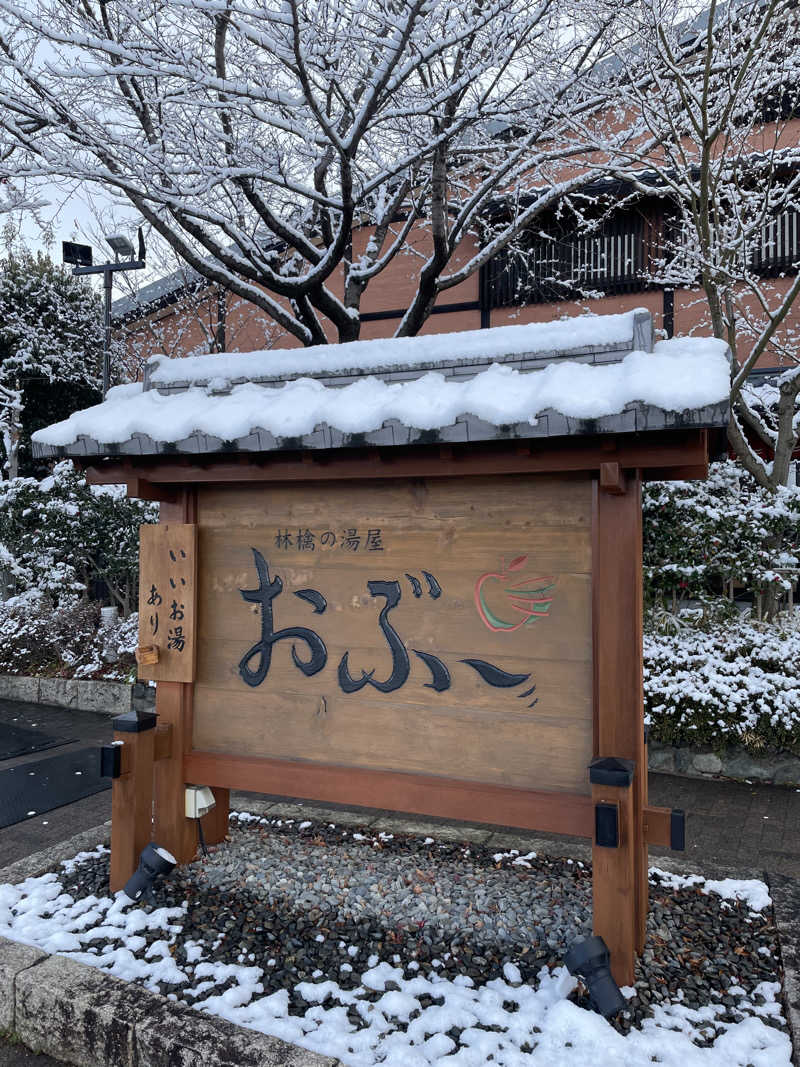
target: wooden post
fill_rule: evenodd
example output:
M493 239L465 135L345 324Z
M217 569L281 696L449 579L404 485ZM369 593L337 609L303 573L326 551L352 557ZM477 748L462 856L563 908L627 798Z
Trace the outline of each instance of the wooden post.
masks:
M156 708L160 723L171 727L172 738L169 756L156 762L154 778L154 840L174 855L179 864L191 862L197 851L197 830L194 820L185 818L185 785L183 765L184 753L191 748L191 721L192 683L156 681ZM182 490L176 502L161 502L159 522L192 523L196 518L196 496L193 490Z
M229 799L230 793L228 789L211 786L216 805L201 821L205 840L208 845L217 844L224 840L228 832L229 818Z
M114 893L122 889L137 868L140 854L151 839L154 750L157 716L151 712L137 712L131 711L113 720L115 742L122 742L123 748L121 761L122 773L112 782L112 819L110 873L110 891Z
M610 491L595 483L593 534L593 635L595 719L595 757L617 757L633 762L633 782L625 797L618 797L620 838L631 851L633 866L633 890L630 896L628 859L610 859L605 848L594 871L595 916L594 929L608 944L615 975L633 975L634 953L644 948L648 904L647 847L643 825L643 811L647 804L647 769L643 723L641 475L637 470L613 485L608 477L604 480ZM630 910L624 917L619 911L599 909L597 903L611 893Z
M618 985L633 985L638 924L637 897L637 841L633 784L635 768L630 760L595 759L590 766L590 779L596 816L592 852L593 874L593 931L605 940L610 953L612 973Z
M191 862L197 852L197 828L194 820L185 818L185 786L183 766L184 751L189 745L190 734L186 727L187 710L185 701L187 694L191 697L191 684L175 682L157 682L156 705L160 720L172 726L173 746L169 757L159 760L155 766L155 783L154 840L174 855L179 864Z
M198 832L196 821L185 817L185 786L184 757L192 749L192 718L193 682L157 681L156 686L156 708L160 724L171 727L171 741L169 755L157 761L154 776L154 840L173 854L179 864L190 862L195 858L198 848ZM216 806L203 821L204 836L210 845L222 841L227 831L229 808L229 790L214 789ZM177 502L162 502L160 509L160 523L194 523L197 515L196 494L192 489L182 490Z

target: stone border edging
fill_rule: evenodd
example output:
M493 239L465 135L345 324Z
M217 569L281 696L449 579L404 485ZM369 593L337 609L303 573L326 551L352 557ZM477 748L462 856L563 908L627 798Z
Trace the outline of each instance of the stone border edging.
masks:
M0 1027L16 1035L33 1050L82 1067L220 1067L342 1067L341 1062L182 1005L66 957L50 955L37 948L0 937ZM472 841L505 850L516 848L585 861L591 858L591 847L575 839L542 839L529 834L468 824L436 823L418 817L281 802L264 797L260 801L240 795L234 798L257 814L288 818L304 817L387 832L438 835L440 839ZM784 876L774 875L769 882L783 969L783 998L796 1067L800 1067L800 884ZM62 861L110 841L110 821L0 869L0 884L42 875ZM657 856L656 865L679 874L696 873L708 878L767 878L764 871L697 864L684 856Z
M676 747L650 741L648 745L648 766L651 771L678 774L690 777L712 779L722 776L737 780L791 786L800 786L800 758L787 754L753 756L740 746L732 746L716 751L709 746L698 746Z
M338 1067L341 1062L176 1003L163 996L63 956L49 954L37 948L0 937L0 1027L16 1035L27 1047L78 1067L214 1067ZM43 874L62 861L110 841L110 821L0 869L0 883L17 882Z
M155 689L145 683L130 683L107 681L17 675L0 675L0 698L36 704L46 704L76 710L91 711L115 717L132 709L151 710L155 708Z
M783 987L783 1005L793 1043L793 1060L796 1067L800 1067L800 883L783 875L774 875L770 884L770 891L773 899L774 915L784 974Z

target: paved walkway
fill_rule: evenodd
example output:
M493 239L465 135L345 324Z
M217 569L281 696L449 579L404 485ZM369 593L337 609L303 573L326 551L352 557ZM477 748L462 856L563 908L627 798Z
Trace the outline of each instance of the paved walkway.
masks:
M77 739L70 744L0 761L0 768L4 769L42 760L76 750L110 742L113 734L110 717L99 714L5 700L0 700L0 722L40 731L54 736ZM15 861L67 838L83 829L98 825L110 817L110 791L104 791L69 805L36 816L11 826L0 828L0 868ZM0 794L0 806L4 800Z
M705 781L660 774L650 774L650 803L684 809L687 813L687 859L702 866L734 868L744 873L762 872L767 876L782 876L800 882L800 789L760 786L724 781ZM76 834L110 819L110 795L107 791L0 830L0 868ZM0 721L17 721L20 726L36 724L48 733L81 738L76 747L106 743L111 737L111 720L100 715L0 701ZM446 823L442 821L412 818L415 825L437 821L442 835L490 841L501 847L512 835L517 838L527 836L517 830ZM58 1067L50 1057L37 1056L0 1035L0 1067ZM357 821L400 829L401 818L390 812L341 812L339 821ZM232 807L286 810L297 802L235 793ZM0 763L5 767L46 756L45 752ZM314 805L304 805L305 815L313 814ZM661 852L653 849L654 858ZM664 853L679 858L680 854Z
M652 804L684 809L687 813L686 856L698 862L724 866L762 869L768 874L779 874L800 881L800 791L792 787L757 786L722 780L708 781L661 774L650 774L650 800Z

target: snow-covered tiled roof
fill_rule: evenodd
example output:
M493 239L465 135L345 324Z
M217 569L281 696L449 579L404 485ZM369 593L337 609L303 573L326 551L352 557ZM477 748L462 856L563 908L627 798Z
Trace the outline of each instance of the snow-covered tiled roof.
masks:
M728 418L729 361L725 342L704 338L689 338L653 343L650 314L639 311L616 316L589 316L563 321L406 339L378 340L315 348L170 360L154 357L144 383L113 388L104 402L33 434L35 456L59 456L191 454L344 447L367 444L395 446L419 443L563 437L579 433L627 433L681 426L720 427Z
M439 371L449 378L467 379L496 362L520 370L538 370L554 360L572 359L590 363L615 362L632 350L652 351L653 333L651 314L643 308L621 314L579 317L566 320L406 338L386 338L304 348L270 350L238 354L206 355L177 359L158 354L149 360L145 374L145 389L154 387L163 393L216 382L275 384L302 377L318 378L332 385L345 385L367 374L378 374L386 381L407 380L430 370Z

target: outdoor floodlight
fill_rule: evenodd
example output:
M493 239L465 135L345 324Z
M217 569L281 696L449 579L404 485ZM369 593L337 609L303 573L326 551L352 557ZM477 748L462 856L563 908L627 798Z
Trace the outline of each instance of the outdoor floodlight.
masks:
M126 257L133 259L135 252L133 245L129 239L124 234L108 234L105 239L116 255Z
M607 1019L611 1018L625 1008L626 1002L610 971L610 955L604 940L599 936L592 936L575 941L563 960L570 974L580 976L587 986L592 1008Z
M92 250L91 246L74 243L75 242L62 241L62 259L63 263L75 266L92 266Z
M139 901L142 896L149 897L155 880L158 876L170 874L177 864L177 860L170 852L150 842L141 853L138 867L136 871L126 884L123 891L132 901Z

